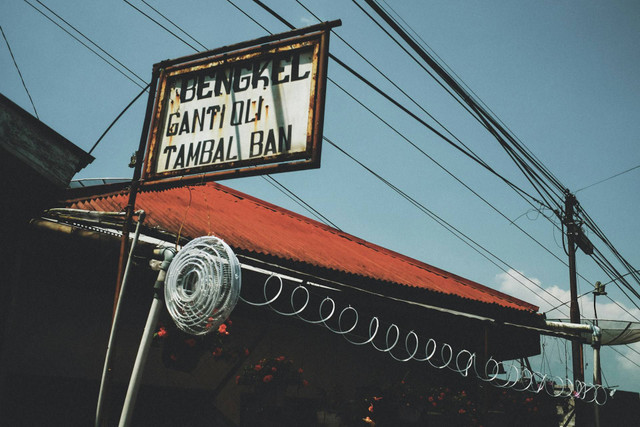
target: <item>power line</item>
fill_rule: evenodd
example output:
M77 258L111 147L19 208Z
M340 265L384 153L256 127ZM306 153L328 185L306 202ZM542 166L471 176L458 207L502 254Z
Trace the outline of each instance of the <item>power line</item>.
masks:
M422 48L403 30L401 25L396 21L377 4L376 0L364 0L389 25L396 31L405 42L409 44L418 55L429 64L444 81L474 110L490 132L507 152L543 199L549 204L549 199L554 200L561 199L557 191L563 191L564 187L537 158L531 154L529 150L524 148L500 123L500 122L475 100L465 89L460 86L452 76L445 71L431 55ZM612 245L600 235L603 240L621 262L632 271L630 264L622 258ZM555 186L555 190L551 187L538 175L538 171ZM556 211L559 216L563 205L556 201L558 207ZM363 10L373 21L377 22L353 0L355 4ZM631 292L637 294L632 288L628 287ZM637 280L638 276L634 275ZM506 138L506 142L502 137Z
M336 61L357 77L366 83L370 87L375 90L404 111L416 119L420 121L448 142L453 143L436 130L431 127L387 95L374 85L350 67L349 67L333 55L329 54L331 58ZM413 146L433 161L447 172L450 173L432 158L401 134L378 115L343 88L332 79L330 77L329 80L371 113L397 133ZM291 29L295 28L293 25L259 0L253 0L258 4ZM532 239L553 256L566 266L567 264L532 236L517 225L513 224L519 229ZM512 223L507 217L476 193L454 176L461 183L493 208L504 217ZM517 186L513 185L505 178L500 176L497 172L493 171L493 173L512 186L512 188L519 190ZM543 206L543 203L524 192L528 196ZM463 152L465 151L458 147ZM473 159L477 161L480 159Z
M148 90L151 84L148 84L118 115L106 129L103 133L94 144L89 151L88 154L91 154L93 151L108 132L115 124L126 111L134 104L136 100L140 98L140 96Z
M196 52L200 51L195 47L182 38L166 27L160 23L131 3L127 0L122 0L131 7L150 20L172 35L185 44L190 47Z
M302 199L277 180L270 175L263 175L260 176L272 185L300 206L314 215L318 219L326 224L331 226L337 230L342 231L342 230L325 216Z
M479 250L480 249L512 270L517 271L516 269L452 225L446 221L429 209L402 190L387 180L340 147L326 136L322 138L339 151L346 156L405 199L446 229L497 267L506 273L535 294L535 292L518 279ZM544 292L548 294L559 302L563 302L544 288L520 273L520 275ZM552 305L541 296L536 294L540 298L549 305Z
M144 88L140 83L136 81L107 59L70 32L34 5L27 0L22 0L26 3L47 19L74 39L117 71L121 74L126 78L139 87ZM143 81L145 84L147 83Z
M23 86L27 94L34 111L36 118L40 119L39 118L36 108L30 93L27 87L19 67L15 58L8 40L1 26L0 27L0 33L1 31L6 44L16 69L21 80Z
M364 0L387 24L393 28L396 32L436 73L474 112L474 116L497 140L517 164L521 166L522 171L542 197L541 189L546 192L544 185L529 165L525 163L519 155L514 156L514 152L502 137L503 134L514 147L518 148L519 144L482 106L478 104L468 92L449 74L445 71L431 55L419 46L394 19L376 3L372 0ZM549 179L563 192L564 187L549 174L546 169L524 150L518 150ZM406 52L408 51L393 37L367 12L354 0L352 0L364 13L398 45ZM561 202L556 201L556 210L562 206ZM531 182L532 178L537 181L538 185ZM560 200L560 195L556 194L556 198ZM408 55L415 60L414 55ZM547 201L547 206L552 209L549 204Z
M412 112L379 88L361 74L338 58L330 52L329 57L384 98L400 109L405 113L462 153L476 162L493 174L518 191L522 194L526 195L533 200L541 204L542 202L537 200L504 177L499 174L474 153L466 150ZM291 29L295 29L295 27L280 15L267 6L259 0L252 0L262 7ZM333 83L335 83L332 79L328 79Z
M638 168L640 168L640 165L635 165L637 166L632 167L621 172L615 174L609 177L596 182L586 186L580 189L576 190L574 194L578 192L592 187L599 184L603 183L619 176L634 170Z
M102 52L121 66L134 76L144 84L148 84L145 80L117 59L96 43L75 27L43 3L39 0L34 0L39 4L68 26L79 34Z
M387 2L383 0L382 1L389 9L393 11L396 16L402 21L404 25L410 29L412 33L416 36L425 48L427 48L436 61L441 64L451 74L455 77L455 78L485 109L490 112L503 127L508 130L510 135L534 158L557 183L560 182L542 163L533 153L514 133L491 109L464 81L429 45ZM411 38L415 40L415 36Z
M141 0L142 2L143 3L163 18L170 23L176 28L205 50L207 50L207 47L205 46L188 33L186 31L176 24L170 19L159 11L144 0Z

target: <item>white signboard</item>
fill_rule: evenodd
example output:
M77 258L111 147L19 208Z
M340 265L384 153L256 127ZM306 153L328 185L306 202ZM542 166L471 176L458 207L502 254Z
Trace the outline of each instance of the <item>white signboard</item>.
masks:
M159 95L153 120L151 139L145 170L146 177L156 178L230 170L237 176L239 170L249 168L254 171L260 165L302 161L313 167L319 167L318 138L321 133L316 127L319 113L318 106L323 107L324 93L318 94L318 59L320 46L319 37L273 47L267 50L257 49L233 56L220 55L189 63L167 68L160 72Z

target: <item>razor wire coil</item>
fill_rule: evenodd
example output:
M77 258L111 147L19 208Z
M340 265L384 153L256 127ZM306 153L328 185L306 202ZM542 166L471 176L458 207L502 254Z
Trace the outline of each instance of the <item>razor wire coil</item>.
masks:
M253 302L240 297L245 303L259 307L268 307L280 315L297 318L307 323L321 325L354 345L360 346L369 344L378 351L389 354L393 359L399 362L417 361L424 362L437 369L448 369L465 377L473 375L479 380L500 388L510 389L521 392L544 393L556 398L567 398L571 397L602 406L616 390L608 390L603 386L537 372L524 367L518 367L514 361L507 363L495 359L491 357L482 365L475 353L465 349L457 351L448 343L439 344L432 338L427 338L423 348L420 343L426 340L413 331L403 333L397 325L392 323L384 330L377 316L372 316L368 326L368 335L359 340L352 338L360 320L359 312L350 305L340 310L332 298L326 297L318 304L318 319L305 318L302 314L308 309L311 299L309 290L303 285L297 285L291 292L289 299L290 311L282 311L272 306L283 296L284 285L281 277L272 273L265 281L263 287L264 302ZM270 298L268 289L273 278L277 278L277 287ZM398 351L406 353L403 357L397 355ZM329 325L332 320L335 326ZM375 343L382 341L382 345ZM348 320L349 315L353 320Z

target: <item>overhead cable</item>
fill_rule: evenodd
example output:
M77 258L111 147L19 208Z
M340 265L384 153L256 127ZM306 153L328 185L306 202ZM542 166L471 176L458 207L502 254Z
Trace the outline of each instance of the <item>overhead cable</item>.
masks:
M208 48L201 43L183 29L175 23L165 15L144 0L141 0L144 4L164 19L171 24L181 32L188 37L202 48L202 49L207 50Z
M373 0L364 0L387 24L393 28L396 32L436 73L447 85L452 88L464 103L470 106L475 113L474 115L498 140L503 148L508 147L500 135L505 135L514 146L519 147L519 145L499 123L482 106L478 104L468 92L458 84L456 80L451 76L420 46L404 31L400 25ZM531 156L525 152L525 157L536 166L548 179L554 183L557 191L561 191L565 189L551 174L547 173L545 168L540 164ZM380 24L374 19L358 4L356 0L352 1L374 21L378 26L382 28ZM536 172L527 170L528 174ZM561 205L557 201L555 205ZM519 161L522 162L518 156Z
M15 58L8 40L1 26L0 27L0 32L1 32L6 44L15 67L21 80L23 86L26 92L34 111L36 118L40 119L32 98L30 93L27 87L19 67Z
M574 194L578 192L592 187L599 184L603 183L619 176L632 171L638 168L640 168L640 164L630 168L601 180L586 186L575 191Z
M198 49L182 38L169 29L140 9L131 3L127 0L122 0L126 3L131 7L147 18L178 39L188 46L192 48L195 52L199 52L199 49Z
M74 39L117 71L121 74L126 78L139 87L143 88L144 86L119 68L110 61L77 37L41 10L27 0L22 0L26 3L47 19ZM92 43L95 44L83 35L79 33L80 34ZM146 84L144 80L141 81ZM138 78L135 74L134 77Z
M145 80L129 68L100 46L71 24L54 11L39 0L34 0L39 4L72 29L110 58L116 62L119 65L125 69L131 74L137 78L142 84L148 84Z
M429 209L402 190L365 165L336 144L327 137L322 138L330 144L344 155L353 161L387 186L400 195L416 207L450 232L493 264L518 282L545 302L550 305L552 304L539 295L508 271L496 263L484 253L488 254L493 258L497 260L512 270L516 271L516 269L452 225L446 221ZM544 288L527 277L522 275L535 286L555 299L559 302L563 302Z
M412 112L388 94L383 91L377 86L368 80L361 74L338 58L334 54L329 53L330 58L377 93L386 99L402 111L435 134L446 142L496 176L522 195L525 195L534 201L540 204L544 204L508 180L497 172L472 152L466 150ZM267 6L259 0L252 0L262 7L291 29L295 29L295 27L280 15ZM333 83L336 83L330 78L327 79Z
M382 0L389 9L393 11L396 16L401 20L406 27L410 29L414 36L413 37L416 42L420 42L425 49L428 49L431 54L437 62L441 64L451 74L457 79L460 83L483 107L493 115L504 128L508 130L510 134L521 144L523 148L527 150L531 156L532 156L544 167L544 166L535 155L515 134L491 109L463 80L429 45L386 1ZM547 171L555 180L559 182L548 168L545 167Z

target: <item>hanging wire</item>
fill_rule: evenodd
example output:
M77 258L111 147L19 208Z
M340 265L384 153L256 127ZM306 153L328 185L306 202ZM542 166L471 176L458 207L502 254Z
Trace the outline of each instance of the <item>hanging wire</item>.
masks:
M171 24L181 32L188 37L202 48L202 49L207 50L208 48L197 40L183 29L165 15L144 0L141 0L144 4L164 19Z
M575 191L574 194L597 185L608 181L619 176L634 170L638 168L640 168L640 164L630 168L601 180L581 188Z
M110 66L117 71L134 84L141 88L143 88L142 84L137 81L119 68L119 66L115 65L110 61L77 37L49 16L27 0L22 0L43 16L86 48L105 62ZM83 37L87 37L80 33ZM146 84L144 80L141 81ZM90 42L94 44L96 43Z
M40 119L32 98L30 93L27 87L19 67L15 58L8 40L1 26L0 27L0 32L1 32L6 44L15 67L21 80L23 86L26 92L34 111L36 118Z

